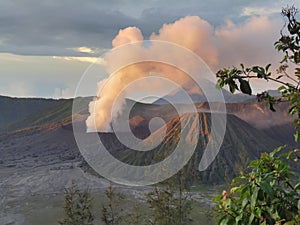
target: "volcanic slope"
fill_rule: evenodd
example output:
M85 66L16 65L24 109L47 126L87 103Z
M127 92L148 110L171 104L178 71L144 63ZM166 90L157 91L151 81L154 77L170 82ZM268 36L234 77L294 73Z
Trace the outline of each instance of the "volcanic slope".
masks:
M262 152L267 152L282 144L278 141L273 139L250 125L244 121L233 115L228 115L225 135L218 154L215 159L205 171L201 172L198 171L200 161L207 144L211 137L211 113L198 113L196 114L184 114L181 118L177 116L167 123L165 127L161 128L144 140L142 144L146 147L150 146L159 138L164 137L163 141L155 148L146 152L127 149L113 154L126 163L134 165L147 165L156 163L169 156L176 147L180 139L183 141L183 145L190 146L197 146L194 153L184 169L187 177L188 175L192 181L198 180L202 183L221 183L238 175L241 171L245 170L250 161L258 158ZM219 117L217 117L217 124Z

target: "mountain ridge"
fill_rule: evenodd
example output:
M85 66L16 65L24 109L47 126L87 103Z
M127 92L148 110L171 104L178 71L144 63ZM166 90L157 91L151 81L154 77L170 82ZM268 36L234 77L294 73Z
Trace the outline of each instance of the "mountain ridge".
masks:
M211 113L198 113L196 117L199 121L200 128L199 132L195 131L194 118L190 114L186 114L181 117L175 117L166 124L167 129L166 136L161 144L153 150L146 152L141 152L121 147L122 150L112 154L126 163L137 166L142 165L149 165L158 162L171 154L176 147L180 138L184 139L184 145L192 146L196 144L196 149L191 159L185 167L185 173L191 173L195 175L194 180L200 180L205 183L223 183L226 179L230 179L238 175L241 171L246 169L246 165L251 161L259 157L262 152L269 151L282 144L282 143L270 137L266 134L249 125L249 124L233 115L228 115L226 132L219 153L207 170L199 173L198 168L204 149L211 137L210 132L210 125ZM147 149L157 138L163 136L161 128L145 139L143 143ZM188 121L184 127L180 128L180 120ZM198 140L195 144L196 139L194 135L198 135ZM181 129L184 136L180 136Z
M36 108L36 101L40 101L41 99L22 99L22 101L30 102L27 107L32 109L27 110L26 115L18 113L16 106L12 113L11 110L12 107L5 107L3 104L0 113L0 122L7 119L10 123L6 122L6 124L0 123L0 132L10 132L31 127L43 126L49 124L57 124L72 120L72 107L73 99L52 100L47 99L42 100L47 102L46 107L43 103ZM264 102L249 102L247 103L227 103L226 106L228 114L232 114L237 116L251 125L260 130L264 130L270 133L276 140L276 136L282 140L286 139L291 144L293 136L292 118L288 112L288 103L279 103L275 105L276 112L271 112L268 107ZM130 112L130 118L129 122L132 132L137 136L143 139L147 137L150 133L148 125L150 120L154 117L161 117L166 123L177 115L176 109L172 105L168 104L160 105L140 103L133 100L125 100L130 103L133 107ZM88 108L89 103L92 99L92 97L84 97L80 98L76 98L76 103L77 109L73 109L76 115L74 116L87 117L89 113ZM195 104L196 107L199 112L209 112L209 103L203 102ZM272 128L281 130L281 126L286 131L284 136L280 135L272 129ZM0 103L3 102L3 98L11 101L19 101L19 98L0 97ZM13 115L7 118L6 114L17 114L17 116ZM179 107L185 107L184 103L176 106ZM211 104L220 104L218 103L210 103ZM9 103L13 105L15 103Z

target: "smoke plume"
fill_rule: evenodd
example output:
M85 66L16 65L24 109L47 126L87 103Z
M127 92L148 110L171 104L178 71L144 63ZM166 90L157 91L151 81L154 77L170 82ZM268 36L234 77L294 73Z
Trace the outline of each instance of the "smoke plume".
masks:
M189 16L169 24L164 24L158 33L152 33L149 39L172 42L191 50L199 56L214 70L221 67L235 65L238 63L247 61L253 63L260 63L259 60L265 57L271 55L273 60L279 58L269 49L273 49L269 39L276 39L275 32L281 25L281 21L276 20L272 21L265 17L253 17L240 26L228 20L225 25L215 28L206 21L196 16ZM155 74L167 79L171 80L186 89L194 92L195 87L190 86L191 78L179 69L163 63L147 62L141 62L129 65L124 67L120 70L116 71L120 65L124 65L124 60L134 59L139 57L143 58L146 55L156 55L174 57L173 61L188 64L189 62L177 56L158 48L154 45L144 47L142 43L135 48L129 50L124 54L118 56L109 52L104 56L106 63L106 70L109 75L108 79L103 80L98 83L98 92L96 98L90 103L89 108L90 115L86 122L87 127L90 132L96 131L107 132L111 131L110 122L117 116L122 113L122 109L125 102L125 96L135 93L147 93L147 90L163 95L165 88L159 82L147 83L140 82L132 88L124 89L137 79L148 77ZM112 41L113 49L127 44L140 42L144 40L143 34L139 28L135 27L128 27L120 31ZM255 48L246 48L248 44L255 46ZM242 58L243 53L247 56ZM262 49L266 49L265 53ZM115 107L112 112L113 105ZM261 36L258 36L258 31Z

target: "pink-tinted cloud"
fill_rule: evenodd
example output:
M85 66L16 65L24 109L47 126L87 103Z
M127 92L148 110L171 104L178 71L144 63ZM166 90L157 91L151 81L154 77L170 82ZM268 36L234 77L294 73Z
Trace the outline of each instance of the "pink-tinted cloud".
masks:
M263 65L272 62L278 62L280 54L275 51L273 44L278 38L280 29L282 26L282 20L278 19L273 20L263 16L264 17L253 17L240 24L233 23L232 21L227 21L223 26L216 28L215 32L216 44L219 55L219 63L218 67L220 67L236 65L243 62L248 65L259 64Z
M113 47L117 47L122 45L136 42L141 41L143 40L143 36L142 33L139 28L135 27L128 27L124 29L122 29L120 30L117 36L113 39L112 44Z
M277 19L273 20L266 17L253 17L240 24L236 24L229 20L222 26L215 28L206 21L197 16L189 16L178 20L170 24L164 24L157 34L152 33L149 40L158 40L172 42L189 49L198 55L215 71L223 67L227 67L244 62L246 65L259 64L275 63L279 61L279 56L274 49L273 43L278 37L280 29L282 25L282 21ZM181 58L180 55L171 54L153 44L145 48L141 44L124 52L120 55L108 53L105 57L106 63L106 69L110 77L98 83L98 89L97 98L90 105L90 116L87 121L88 128L92 131L109 131L111 120L121 112L126 93L122 93L121 99L118 97L122 90L135 80L147 77L154 73L172 81L185 88L189 93L193 93L199 89L190 84L191 80L189 76L181 71L161 63L147 62L139 63L128 66L119 71L115 71L122 65L124 65L124 60L137 59L147 55L165 56L170 57L179 65L185 62L185 66L190 66L189 61ZM144 40L142 33L137 27L129 27L119 31L118 35L113 39L112 43L113 47L117 47L127 44L137 42ZM134 92L139 93L143 93L148 87L152 90L158 90L163 89L162 85L158 83L154 83L150 85L141 83L140 85L127 90L127 93ZM115 113L111 111L113 105L117 105Z
M182 18L171 24L164 24L160 30L158 34L153 33L150 38L152 40L162 40L172 42L178 44L187 48L191 50L197 54L208 64L212 66L218 63L217 55L218 55L216 47L214 43L214 31L212 26L206 21L197 16L189 16Z

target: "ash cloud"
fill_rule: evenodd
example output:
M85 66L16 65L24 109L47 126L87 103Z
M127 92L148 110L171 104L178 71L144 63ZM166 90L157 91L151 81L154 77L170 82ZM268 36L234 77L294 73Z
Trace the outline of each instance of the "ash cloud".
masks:
M244 61L254 64L272 60L276 61L279 57L274 54L273 46L268 41L273 38L276 39L278 29L282 24L282 20L272 20L266 17L253 17L240 25L228 20L224 25L215 28L205 20L197 16L188 16L178 20L173 23L165 24L159 29L158 33L152 33L148 39L153 40L168 41L184 47L192 51L202 58L213 71L224 66L228 67ZM110 77L98 83L98 90L97 97L91 102L89 107L90 115L86 123L89 131L111 131L110 124L115 117L122 112L122 107L124 103L125 95L131 92L143 92L145 88L150 86L152 90L158 90L163 88L159 83L153 84L143 84L133 90L126 90L126 93L121 91L125 88L132 82L138 79L156 74L173 81L188 91L195 92L195 87L189 85L191 80L190 77L181 71L160 63L151 63L147 62L130 65L115 73L115 69L120 65L124 59L124 55L120 58L112 57L109 52L105 57L107 64L106 70ZM124 29L121 29L112 42L113 49L126 44L141 42L145 39L140 29L136 27L128 27ZM146 49L142 46L134 51L128 51L125 56L127 58L136 57L143 54L158 55L170 54L158 48L154 44ZM184 61L179 57L174 55L174 60ZM113 104L117 105L114 112L111 111ZM124 96L118 97L121 92Z

